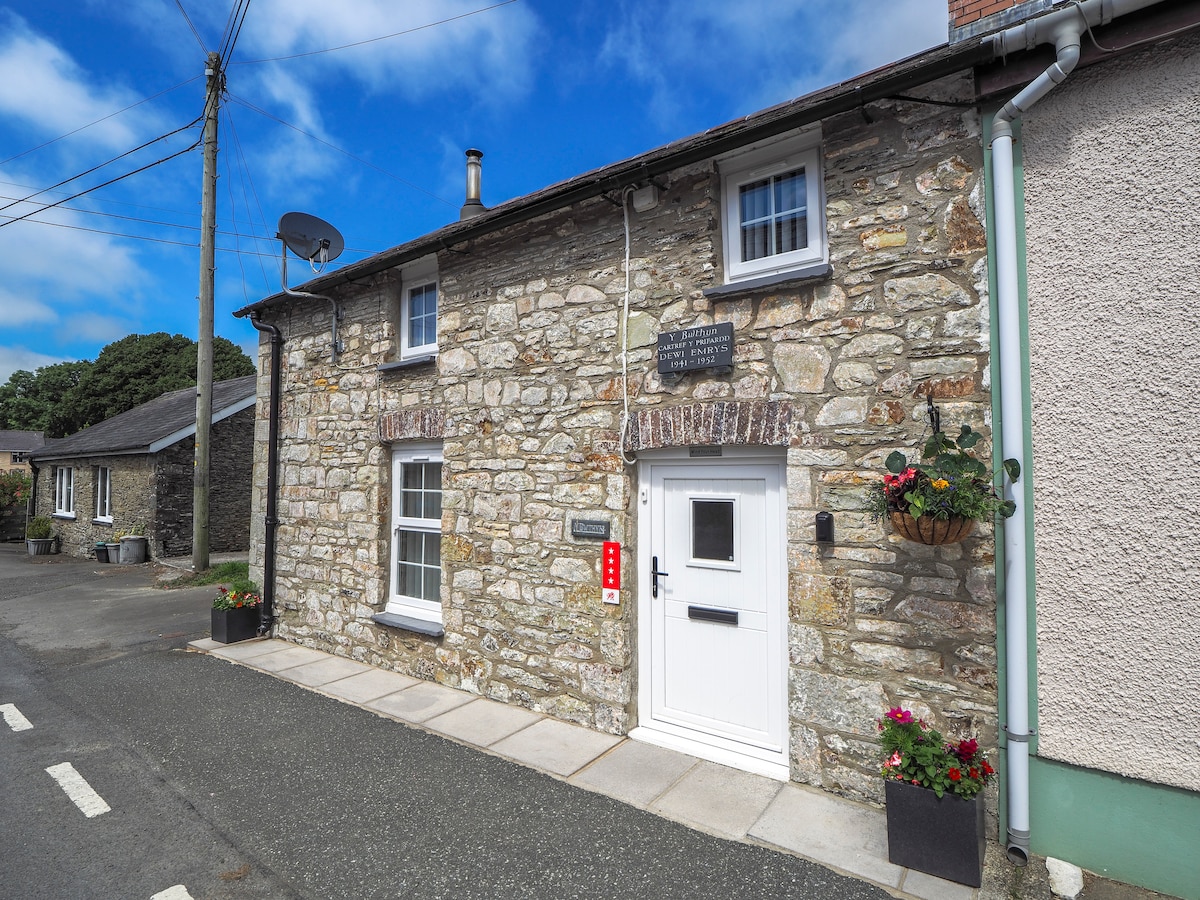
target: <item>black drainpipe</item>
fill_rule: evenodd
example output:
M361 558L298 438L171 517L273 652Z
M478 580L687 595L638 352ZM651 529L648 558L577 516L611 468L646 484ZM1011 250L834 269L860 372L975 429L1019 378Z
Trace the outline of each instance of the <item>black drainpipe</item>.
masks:
M263 599L258 630L258 636L269 636L274 619L273 609L275 576L276 531L278 523L276 509L281 379L281 348L283 343L280 331L275 326L260 322L259 315L256 311L250 315L250 323L259 331L270 335L271 351L270 357L271 375L269 397L269 419L267 473L267 493L265 513L265 541L263 565Z
M39 467L31 460L27 460L32 472L30 495L27 501L27 511L25 525L27 529L30 521L30 520L36 513L36 503L38 483Z

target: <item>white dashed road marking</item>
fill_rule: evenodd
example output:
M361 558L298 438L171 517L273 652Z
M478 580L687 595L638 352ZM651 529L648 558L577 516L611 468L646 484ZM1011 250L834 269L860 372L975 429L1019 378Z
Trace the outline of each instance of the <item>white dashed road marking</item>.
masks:
M86 817L91 818L110 811L110 807L106 803L74 768L70 763L60 763L44 770L56 780L68 796Z
M149 900L193 900L192 896L183 884L173 886L153 895Z
M0 707L0 714L2 714L5 721L12 731L20 731L33 729L33 725L20 712L14 704L2 704Z

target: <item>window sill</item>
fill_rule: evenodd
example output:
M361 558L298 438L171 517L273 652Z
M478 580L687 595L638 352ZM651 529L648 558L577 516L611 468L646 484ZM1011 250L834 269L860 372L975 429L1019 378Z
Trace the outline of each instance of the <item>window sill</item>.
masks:
M439 622L421 619L390 613L385 612L372 615L372 620L379 624L389 627L413 632L434 637L440 637L444 635L444 626Z
M436 361L436 353L424 355L413 357L394 362L381 364L377 367L377 371L384 373L392 371L402 370L422 366Z
M821 263L786 272L747 278L703 290L704 297L714 300L720 300L755 291L781 287L794 283L798 284L826 277L832 270L830 263Z
M57 519L69 521L75 521L77 517L72 513L55 512L51 516L52 519Z
M113 525L113 518L93 518L92 523L94 525L109 526Z

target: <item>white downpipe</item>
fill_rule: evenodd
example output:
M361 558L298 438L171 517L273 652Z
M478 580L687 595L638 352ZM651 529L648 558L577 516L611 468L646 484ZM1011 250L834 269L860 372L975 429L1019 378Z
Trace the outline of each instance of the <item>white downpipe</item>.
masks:
M1024 365L1021 350L1019 277L1012 122L1067 78L1079 60L1081 35L1086 28L1157 3L1161 0L1085 0L995 35L991 40L997 57L1052 42L1058 52L1056 61L1001 109L993 121L991 154L992 158L1001 404L1001 458L1015 458L1021 465L1018 483L1006 483L1005 496L1016 504L1015 514L1004 521L1007 699L1008 859L1022 866L1028 861L1030 842L1029 787L1029 741L1030 737L1027 563L1028 551L1025 486L1029 466L1024 451L1025 424L1029 417L1023 383Z

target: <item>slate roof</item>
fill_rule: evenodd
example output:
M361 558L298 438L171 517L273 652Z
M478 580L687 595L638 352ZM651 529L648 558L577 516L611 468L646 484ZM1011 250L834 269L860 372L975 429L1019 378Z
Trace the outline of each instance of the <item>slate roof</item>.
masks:
M943 45L853 78L631 158L577 176L535 192L501 203L469 219L456 221L423 236L315 278L301 286L302 292L319 294L346 285L353 285L372 275L530 219L606 193L618 193L627 185L643 184L678 167L698 163L837 114L863 108L864 104L889 97L941 77L968 70L995 57L990 44L977 35L950 45ZM280 292L235 311L236 317L245 317L267 307L294 302L298 294Z
M29 452L42 448L46 442L43 431L36 431L0 430L0 452Z
M34 461L112 454L150 453L162 448L161 442L168 441L167 446L195 434L196 388L190 387L164 394L156 399L66 437L49 443L41 450L30 455ZM250 375L213 384L212 413L214 422L252 404L256 395L256 375Z

